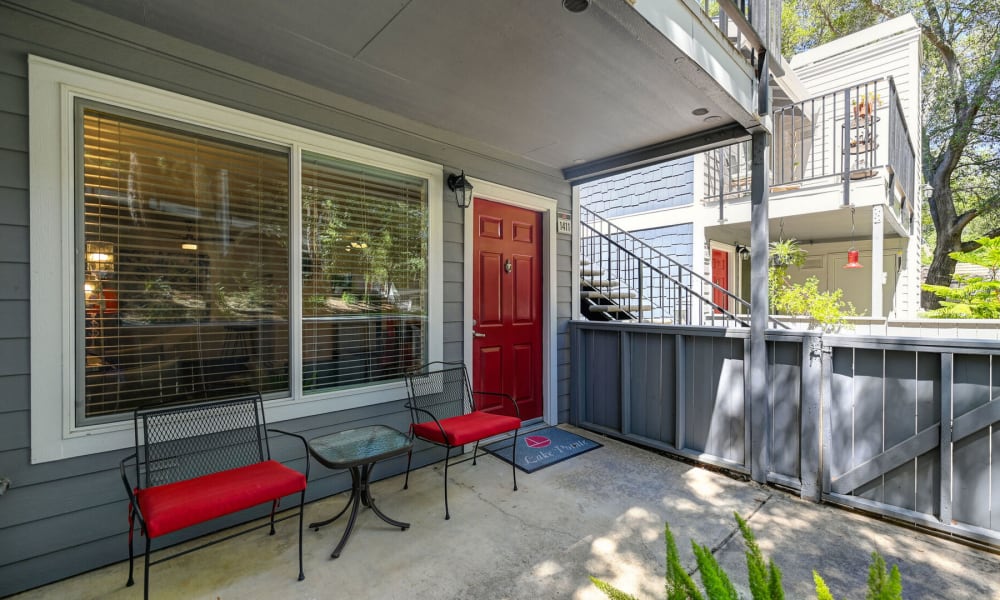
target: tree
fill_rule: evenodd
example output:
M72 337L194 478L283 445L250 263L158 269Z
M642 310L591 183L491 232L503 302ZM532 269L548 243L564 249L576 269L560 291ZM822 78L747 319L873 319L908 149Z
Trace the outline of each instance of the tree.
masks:
M988 272L987 276L955 275L957 287L924 284L924 290L936 294L940 299L941 307L930 311L924 315L933 318L983 318L993 319L1000 318L1000 281L997 276L1000 271L1000 238L983 238L975 240L980 246L971 252L953 252L950 257L959 263L966 263L984 267Z
M873 25L878 21L912 12L923 32L923 103L922 170L925 182L932 188L926 205L932 227L924 240L934 245L926 282L932 285L949 286L956 265L951 253L976 249L978 238L1000 236L1000 61L1000 2L976 0L787 0L783 16L783 51L790 54ZM938 296L925 289L920 303L926 308L938 308Z

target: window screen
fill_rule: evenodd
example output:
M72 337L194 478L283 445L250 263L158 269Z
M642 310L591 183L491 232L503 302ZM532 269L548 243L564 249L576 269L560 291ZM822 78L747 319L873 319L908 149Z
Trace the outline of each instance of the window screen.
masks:
M83 102L77 105L77 150L79 225L77 237L78 357L83 385L78 386L77 423L98 422L148 404L232 396L251 390L266 393L288 393L289 185L288 150Z
M427 343L427 263L428 237L426 180L381 169L305 152L302 159L303 315L303 388L307 392L349 387L395 378L424 361Z

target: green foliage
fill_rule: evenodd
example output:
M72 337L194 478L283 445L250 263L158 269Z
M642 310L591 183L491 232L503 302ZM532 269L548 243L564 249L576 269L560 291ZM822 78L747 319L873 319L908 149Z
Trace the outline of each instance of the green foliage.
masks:
M747 549L746 558L750 587L753 598L757 599L778 600L784 600L784 594L781 581L781 572L771 559L766 565L761 551L748 524L736 512L734 514Z
M682 566L674 538L668 524L666 524L665 529L667 570L666 575L666 594L667 600L704 600L692 578Z
M665 591L667 600L739 600L740 596L728 576L717 562L710 548L698 544L692 540L692 549L700 572L705 595L700 592L689 573L683 568L672 532L668 523L665 527L666 564ZM746 556L752 600L784 600L781 572L771 559L766 561L747 522L734 512L735 517L746 547ZM868 589L865 600L902 600L901 574L895 565L887 573L885 560L877 552L873 552L868 574ZM593 584L611 600L638 600L634 597L599 579L591 576ZM813 577L818 600L835 600L821 576L814 569Z
M638 600L638 598L634 596L621 591L607 583L592 576L590 578L594 585L608 597L612 600Z
M990 273L985 277L979 276L957 275L953 278L958 287L926 284L922 286L924 290L932 292L940 298L940 308L925 312L924 316L934 318L950 318L995 319L1000 318L1000 282L997 277L1000 270L1000 238L983 238L976 240L980 247L970 252L953 252L948 255L959 263L965 263L985 267Z
M692 548L701 576L702 583L707 596L711 600L739 600L739 596L727 575L718 563L709 547L699 545L692 540Z
M872 552L872 563L869 568L868 585L868 590L866 594L866 600L896 600L902 598L901 576L896 565L892 567L891 572L886 572L886 563L878 552Z
M835 600L827 585L817 571L813 570L813 577L817 595L817 600Z
M775 269L780 269L782 274L787 273L787 268L791 266L800 267L804 264L807 252L801 248L797 240L793 238L772 242L769 247L769 259L771 267Z
M782 18L782 54L788 57L817 45L829 42L848 34L875 25L880 15L872 11L863 9L866 0L787 0L783 3Z
M799 245L795 238L773 242L770 246L770 265L768 275L769 304L772 312L777 314L809 316L813 324L826 330L830 330L846 324L846 318L857 314L853 304L843 300L843 291L839 289L827 291L818 290L819 280L815 277L810 277L802 284L791 283L788 273L788 267L800 267L804 264L807 253Z

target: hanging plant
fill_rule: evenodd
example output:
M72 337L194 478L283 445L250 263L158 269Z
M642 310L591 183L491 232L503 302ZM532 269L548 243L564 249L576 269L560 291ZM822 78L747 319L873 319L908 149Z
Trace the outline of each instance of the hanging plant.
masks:
M802 250L796 239L790 238L787 240L780 240L770 243L769 248L769 260L772 267L786 268L792 266L800 267L804 264L806 256L806 251Z

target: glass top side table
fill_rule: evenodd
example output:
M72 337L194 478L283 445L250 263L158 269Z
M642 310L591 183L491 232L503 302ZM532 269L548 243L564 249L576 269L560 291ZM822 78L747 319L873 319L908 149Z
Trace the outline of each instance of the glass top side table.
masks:
M405 531L411 525L390 518L380 511L376 506L370 490L369 479L376 462L409 452L412 447L412 439L395 429L382 425L372 425L325 435L309 441L310 454L320 463L331 469L349 469L352 477L351 496L344 508L330 519L309 524L310 528L316 530L335 521L351 507L351 512L346 528L339 543L331 554L331 558L338 558L347 542L355 524L360 503L369 508L382 520Z

